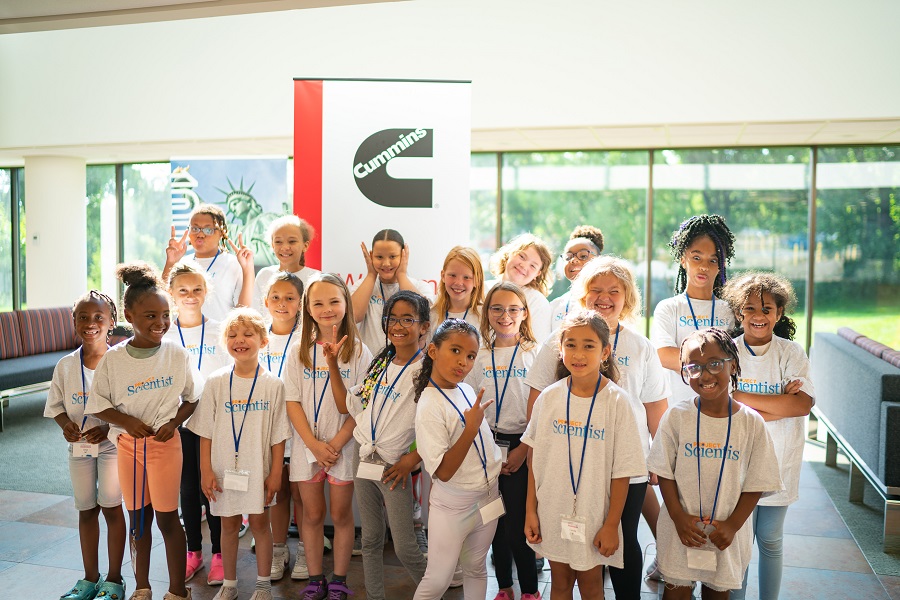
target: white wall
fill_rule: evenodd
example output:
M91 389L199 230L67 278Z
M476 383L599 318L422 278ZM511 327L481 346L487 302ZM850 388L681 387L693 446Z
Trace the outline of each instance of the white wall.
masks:
M218 18L0 36L0 148L20 148L23 156L49 146L85 146L83 154L90 158L93 144L182 140L227 140L290 136L292 124L292 76L473 79L473 127L479 129L521 127L666 123L697 123L891 117L900 114L900 82L892 46L900 16L900 3L888 1L805 0L744 2L682 1L619 2L586 0L553 3L535 0L420 0L409 2L291 11ZM159 146L132 158L168 158L172 146Z

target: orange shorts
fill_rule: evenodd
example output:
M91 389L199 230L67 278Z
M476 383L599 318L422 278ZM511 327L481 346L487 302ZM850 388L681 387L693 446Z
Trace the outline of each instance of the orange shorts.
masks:
M341 486L352 484L354 480L347 480L347 481L338 479L327 473L324 469L320 469L311 479L299 482L300 483L321 483L327 479L330 485Z
M118 474L125 504L127 510L135 510L152 503L154 510L160 512L170 512L178 509L182 463L181 437L176 428L174 436L166 442L158 442L152 437L137 440L126 434L121 434L117 440L118 458ZM146 439L146 458L144 454L144 445ZM146 479L143 477L146 464Z

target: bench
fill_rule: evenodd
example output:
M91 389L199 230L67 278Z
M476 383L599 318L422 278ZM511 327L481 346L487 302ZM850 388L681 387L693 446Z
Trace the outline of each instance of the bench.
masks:
M862 503L864 487L867 481L884 500L884 552L900 552L900 439L900 353L847 328L841 328L838 334L816 333L811 350L811 375L816 387L816 404L811 413L826 432L826 465L835 466L839 446L850 461L849 501Z
M26 394L47 390L56 364L64 356L79 346L79 342L75 334L71 307L32 309L0 313L0 433L5 428L4 410L9 406L10 399Z

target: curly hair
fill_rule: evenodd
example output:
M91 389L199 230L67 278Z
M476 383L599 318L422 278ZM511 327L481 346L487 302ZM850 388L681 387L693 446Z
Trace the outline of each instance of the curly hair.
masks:
M774 325L773 333L778 336L792 341L796 333L796 324L789 314L793 312L797 304L797 298L791 283L785 278L772 273L758 272L747 272L728 282L722 291L722 299L728 302L734 312L737 324L735 330L731 332L734 337L743 334L742 317L742 310L744 306L751 297L757 297L762 305L762 297L765 292L770 295L778 308L782 310L782 315Z
M452 334L457 333L474 336L477 345L479 341L479 335L475 327L469 323L461 319L454 318L443 321L437 328L432 339L431 344L439 348L445 340ZM428 386L434 366L434 360L426 353L422 361L422 366L419 372L414 376L414 398L417 403L423 390Z
M123 297L123 308L130 310L136 301L144 295L148 293L164 291L164 284L159 273L155 267L143 261L119 264L116 269L116 275L126 287Z
M715 245L719 266L719 272L714 282L713 293L718 296L727 279L726 266L734 256L734 249L735 239L722 216L705 214L693 216L683 222L674 233L668 244L674 257L679 264L679 269L674 288L675 295L685 291L687 283L687 273L681 261L687 250L695 240L704 236L709 237Z
M569 241L580 239L584 239L594 245L598 253L602 253L604 248L604 237L602 232L599 228L589 225L580 225L574 228L569 238Z
M584 307L584 300L590 292L590 288L594 279L602 275L613 274L620 282L624 296L624 304L622 312L618 317L619 321L628 321L633 318L640 316L642 305L640 291L636 283L633 273L627 263L621 258L609 255L604 255L587 262L571 285L571 300Z
M566 378L571 374L562 359L562 350L567 333L577 327L587 326L591 328L598 337L603 348L611 348L609 327L605 320L598 312L591 310L581 310L570 313L565 319L560 327L559 343L560 347L560 357L557 364L556 381ZM615 359L610 352L610 356L600 365L600 373L615 383L619 382L620 374Z
M490 259L490 272L500 279L504 275L508 262L513 255L533 247L540 257L541 267L536 277L527 286L535 289L545 296L549 293L549 289L553 282L553 276L551 268L553 257L549 247L542 239L530 233L526 233L515 237L497 251Z
M729 333L722 329L715 327L692 332L681 344L680 353L682 368L687 364L684 354L685 349L689 342L697 341L702 354L706 345L710 343L714 343L718 345L728 358L732 358L735 366L731 374L731 380L733 388L737 389L738 379L741 373L737 347ZM682 371L681 376L685 384L689 384Z

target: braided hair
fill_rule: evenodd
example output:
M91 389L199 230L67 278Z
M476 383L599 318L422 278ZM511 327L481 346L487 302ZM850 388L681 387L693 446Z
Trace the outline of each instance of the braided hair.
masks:
M709 237L715 245L719 268L719 272L714 282L713 294L718 296L727 279L726 266L734 256L734 247L735 239L722 216L702 214L693 216L683 222L675 232L668 244L674 257L679 264L679 268L674 288L675 295L685 291L687 283L687 273L681 261L687 250L695 240L704 236Z
M191 213L191 217L198 214L204 214L210 216L213 220L216 226L222 234L222 238L219 243L225 250L230 239L224 211L217 206L210 204L204 203L197 206Z
M716 343L726 355L726 357L733 359L734 365L731 375L731 382L733 387L737 390L738 378L741 372L737 348L731 336L723 329L714 327L693 332L682 342L680 353L682 368L686 365L684 352L686 347L692 341L699 342L701 353L703 352L703 348L709 343ZM681 376L685 384L689 384L682 371Z
M734 311L737 324L735 330L731 333L733 337L743 334L742 317L742 309L750 297L757 297L762 305L762 297L765 292L770 295L778 308L782 309L782 315L775 324L773 330L773 334L792 341L796 333L796 324L789 314L793 312L797 304L797 298L792 285L787 279L772 273L754 272L748 272L728 282L722 293L722 298L727 301Z
M457 333L469 335L473 336L478 344L479 340L479 335L477 330L474 326L462 319L451 318L444 321L437 327L431 342L435 347L440 347L443 342L452 334ZM423 359L421 368L414 378L414 397L417 403L422 392L428 385L430 381L434 363L433 359L426 353Z
M112 325L107 332L107 338L112 337L113 329L117 322L117 308L115 303L111 297L98 290L91 289L86 293L79 297L74 303L72 307L72 314L74 319L78 306L83 303L95 301L101 304L107 304L110 314Z

